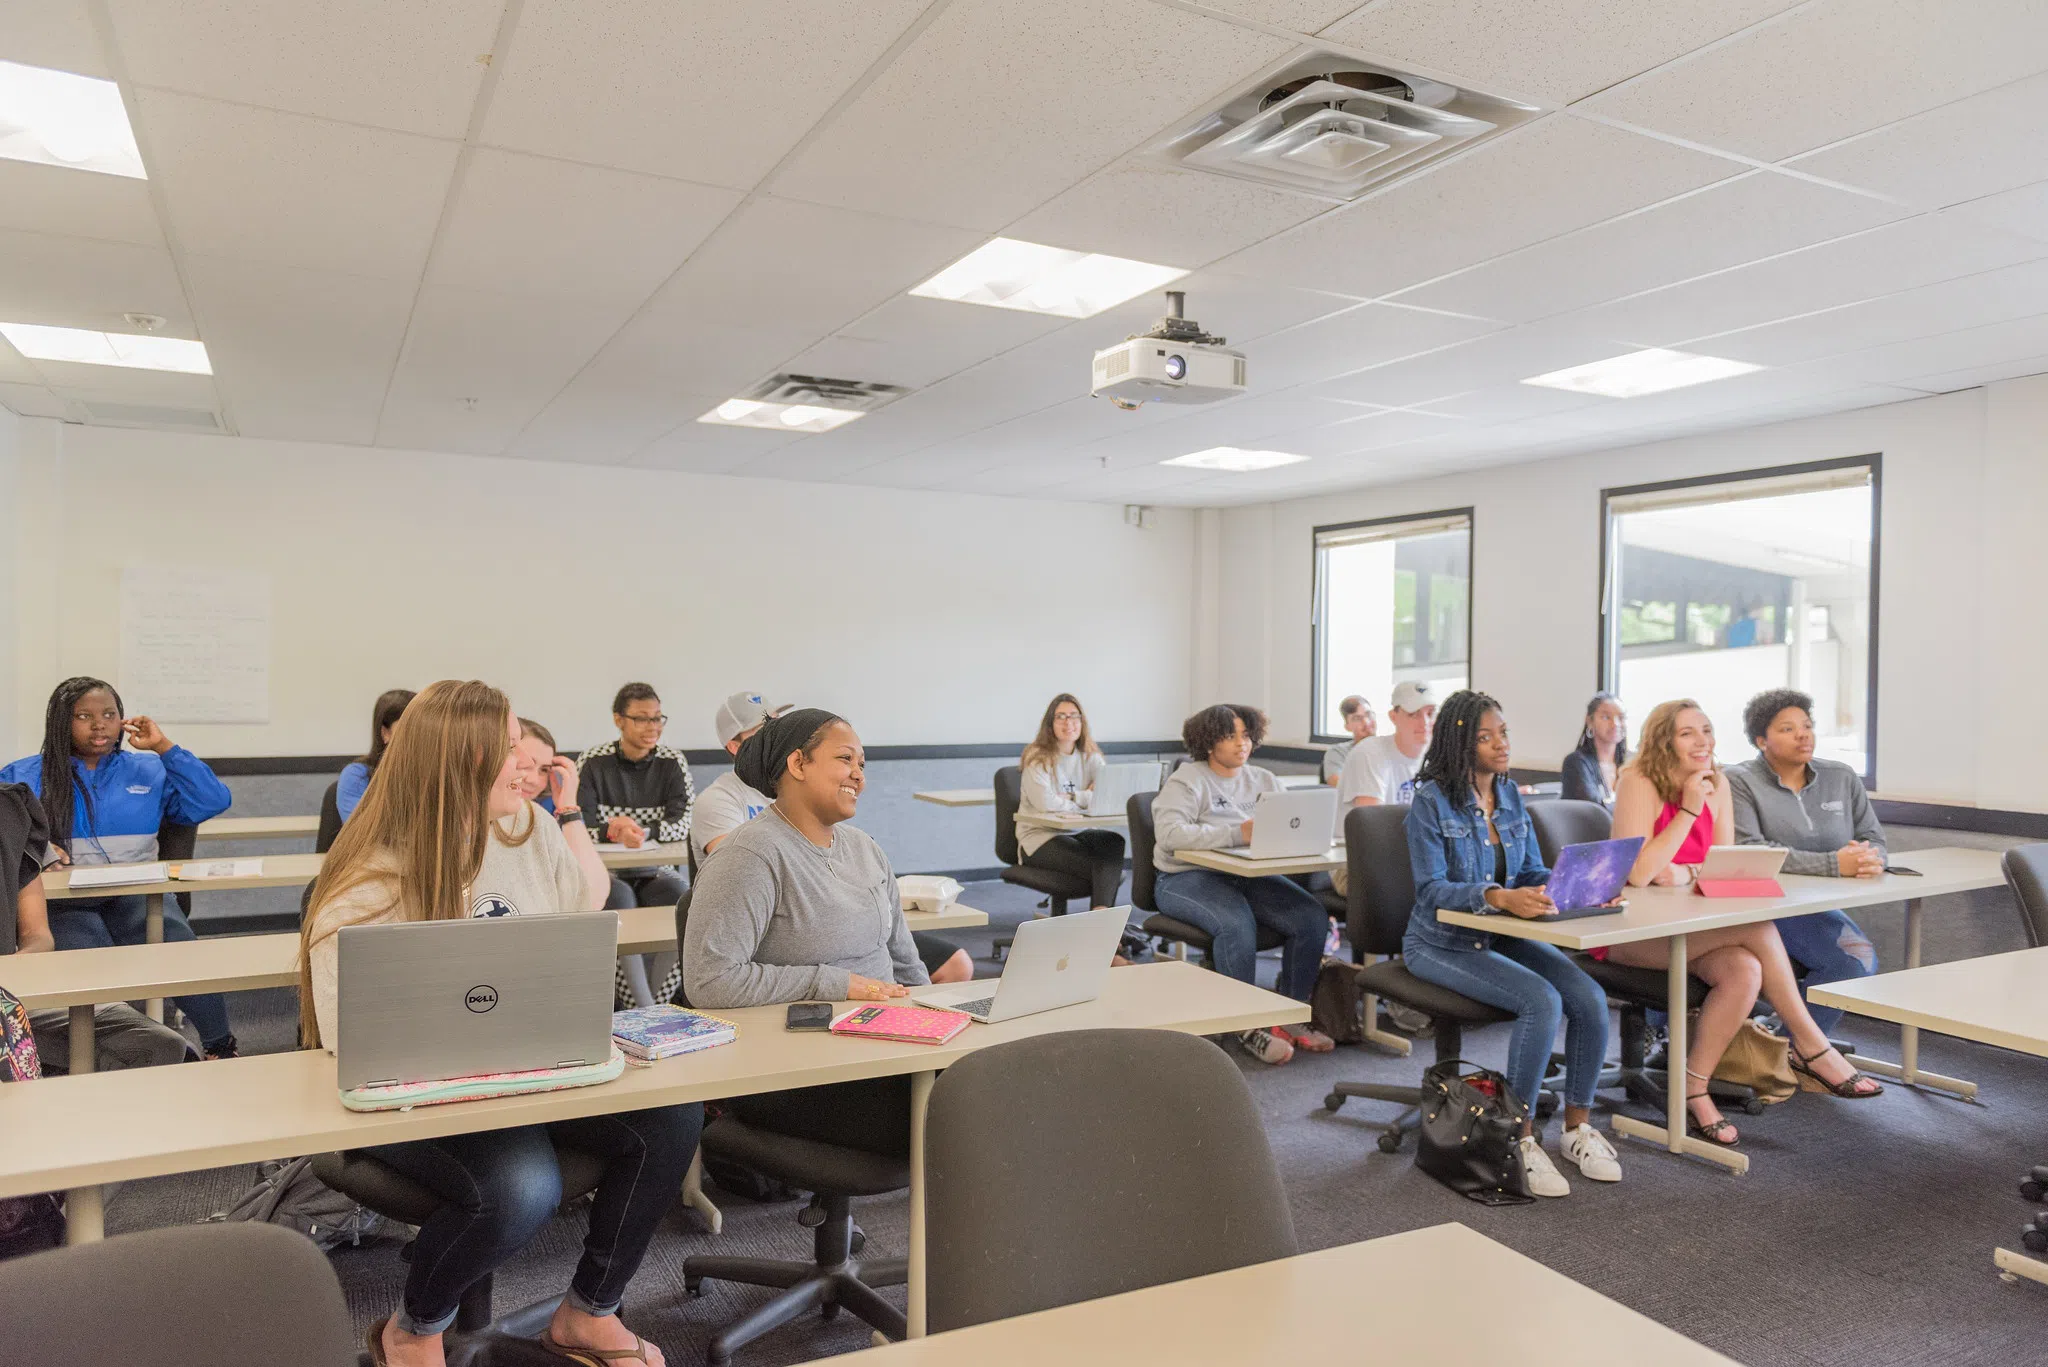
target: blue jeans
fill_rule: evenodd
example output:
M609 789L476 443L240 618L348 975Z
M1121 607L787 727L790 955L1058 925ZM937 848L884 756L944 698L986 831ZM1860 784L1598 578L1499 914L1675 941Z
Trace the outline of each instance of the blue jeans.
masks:
M678 1193L704 1125L702 1104L689 1104L371 1147L366 1152L442 1197L446 1203L419 1228L397 1322L408 1333L429 1335L444 1331L454 1320L464 1291L530 1242L556 1210L562 1199L561 1176L553 1140L605 1159L579 1262L566 1298L574 1308L598 1316L614 1314L655 1232Z
M1839 909L1781 919L1775 922L1789 958L1804 971L1801 976L1802 995L1811 986L1869 976L1877 971L1877 956L1871 941L1855 922ZM1845 1013L1841 1009L1809 1004L1809 1010L1817 1026L1825 1033L1831 1033Z
M57 950L145 944L147 907L144 896L117 897L52 901L47 914ZM190 1018L208 1050L226 1044L232 1037L224 995L216 993L175 997L176 1006ZM165 942L191 941L197 937L173 896L164 897L163 938Z
M1605 1055L1609 1026L1607 1001L1600 986L1554 945L1499 935L1490 950L1446 949L1409 938L1404 945L1404 962L1414 976L1515 1014L1507 1071L1511 1088L1519 1099L1533 1107L1547 1068L1561 1018L1566 1024L1566 1105L1577 1107L1591 1106Z
M1205 931L1212 938L1211 962L1216 971L1244 982L1254 982L1258 927L1267 927L1284 936L1282 964L1274 990L1298 1001L1309 1001L1319 969L1329 920L1328 913L1312 893L1278 874L1248 878L1199 869L1159 875L1154 889L1157 911Z

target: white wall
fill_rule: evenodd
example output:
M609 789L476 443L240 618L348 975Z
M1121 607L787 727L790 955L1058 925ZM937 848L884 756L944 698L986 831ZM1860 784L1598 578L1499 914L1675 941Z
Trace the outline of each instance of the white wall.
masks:
M260 726L177 726L173 738L211 756L351 753L365 744L369 704L380 690L452 676L491 680L571 747L608 737L611 692L628 678L652 681L672 718L670 743L715 747L711 716L723 696L743 687L844 712L870 744L991 742L1029 737L1050 694L1070 689L1085 699L1096 734L1110 740L1174 736L1187 709L1195 619L1194 514L1160 509L1152 529L1126 527L1119 508L81 427L22 419L14 565L17 622L5 638L17 655L8 757L37 743L43 702L56 679L85 672L118 680L117 601L120 569L143 564L251 569L271 576L274 604L271 723ZM1086 555L1085 579L1058 569Z
M12 757L17 754L17 660L15 523L20 509L18 438L21 421L10 411L0 407L0 535L7 539L0 547L0 753Z
M1219 654L1220 693L1267 706L1278 737L1302 737L1309 729L1311 544L1314 525L1474 505L1474 681L1508 706L1519 762L1553 768L1574 740L1585 700L1597 685L1600 492L1603 488L1878 452L1883 454L1877 773L1882 793L2018 810L2048 810L2048 733L2033 722L2048 664L2041 586L2048 583L2048 376L2037 376L1905 404L1225 512L1221 599L1233 607ZM1231 650L1229 640L1270 640L1264 655ZM1658 699L1630 699L1638 714Z

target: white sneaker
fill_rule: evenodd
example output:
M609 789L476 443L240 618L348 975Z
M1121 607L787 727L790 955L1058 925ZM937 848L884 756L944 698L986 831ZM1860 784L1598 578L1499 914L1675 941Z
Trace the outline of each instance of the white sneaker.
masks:
M1292 1060L1295 1051L1291 1043L1265 1028L1241 1032L1238 1036L1238 1041L1248 1054L1256 1060L1269 1065L1282 1065Z
M1519 1150L1530 1192L1537 1197L1562 1197L1570 1194L1569 1184L1552 1163L1538 1141L1532 1135L1519 1139Z
M1576 1127L1566 1130L1562 1136L1561 1149L1563 1156L1575 1163L1585 1178L1602 1182L1619 1182L1622 1176L1616 1150L1607 1139L1586 1121Z

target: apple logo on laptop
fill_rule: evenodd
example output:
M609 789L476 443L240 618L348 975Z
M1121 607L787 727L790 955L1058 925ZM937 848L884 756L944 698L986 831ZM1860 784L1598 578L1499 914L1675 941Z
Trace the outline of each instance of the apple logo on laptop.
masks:
M1054 967L1056 972L1063 972L1067 970L1069 963L1069 956L1063 954Z
M493 1009L498 1003L498 992L492 985L480 984L468 989L465 995L465 1006L472 1013L484 1013Z

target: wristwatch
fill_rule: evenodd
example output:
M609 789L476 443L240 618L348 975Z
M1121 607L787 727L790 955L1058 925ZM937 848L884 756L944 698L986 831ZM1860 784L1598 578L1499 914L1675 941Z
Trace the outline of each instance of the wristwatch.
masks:
M582 816L580 808L572 807L565 809L558 809L555 814L559 826L566 826L575 821L580 821Z

